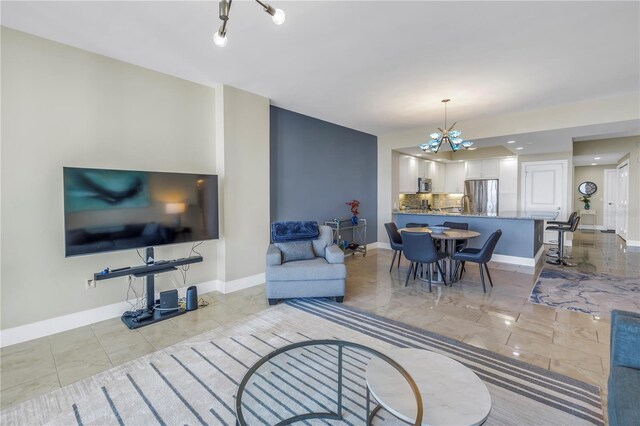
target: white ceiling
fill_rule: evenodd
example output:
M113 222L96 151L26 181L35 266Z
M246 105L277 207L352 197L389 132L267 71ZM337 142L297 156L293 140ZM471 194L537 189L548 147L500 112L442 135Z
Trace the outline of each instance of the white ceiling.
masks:
M373 1L331 2L305 1L289 2L272 0L272 4L285 10L288 19L284 25L276 27L256 3L236 0L232 6L227 48L218 49L210 41L219 24L216 1L172 2L1 2L2 25L211 86L223 83L268 97L277 106L378 135L442 120L441 98L452 98L449 111L454 119L461 121L640 91L640 2L391 2Z
M521 155L541 154L559 152L573 152L573 141L605 139L640 135L640 120L629 120L616 122L535 132L508 135L504 136L478 139L474 139L474 148L484 148L498 146L504 146L514 154ZM424 154L419 147L415 146L397 150L406 154L413 155ZM451 151L446 143L440 150L444 151ZM585 158L583 164L577 165L587 165L593 163ZM425 133L425 141L429 137Z

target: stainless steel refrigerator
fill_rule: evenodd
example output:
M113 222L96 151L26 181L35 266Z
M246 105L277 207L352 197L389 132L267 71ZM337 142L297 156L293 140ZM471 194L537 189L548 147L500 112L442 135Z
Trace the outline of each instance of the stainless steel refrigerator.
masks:
M498 179L481 179L479 180L466 180L464 192L465 196L463 202L465 212L474 213L479 213L493 215L497 215L499 211L498 200Z

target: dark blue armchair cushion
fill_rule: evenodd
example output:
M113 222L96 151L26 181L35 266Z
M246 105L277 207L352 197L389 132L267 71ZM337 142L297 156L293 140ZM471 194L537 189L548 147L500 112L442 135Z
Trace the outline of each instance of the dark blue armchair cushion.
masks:
M635 313L629 313L622 311L613 311L611 321L611 365L633 368L640 370L640 316Z
M271 238L273 243L307 240L311 240L317 238L319 234L319 228L317 222L313 221L284 221L280 222L273 222L271 225Z
M282 262L284 263L293 261L314 259L315 257L311 241L291 241L293 242L275 243L273 244L281 251L282 255Z

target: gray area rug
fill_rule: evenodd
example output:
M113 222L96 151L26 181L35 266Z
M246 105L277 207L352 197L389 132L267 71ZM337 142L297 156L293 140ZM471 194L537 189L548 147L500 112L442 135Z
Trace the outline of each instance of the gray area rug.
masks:
M623 277L594 272L588 273L545 266L541 272L538 280L534 286L529 298L530 302L608 318L612 309L617 309L640 312L640 277Z
M325 300L291 300L241 321L222 326L199 336L3 411L0 415L2 425L148 425L235 425L234 398L239 383L249 366L275 348L310 339L339 339L359 343L383 352L395 347L422 348L446 355L468 366L485 382L492 399L492 409L486 425L557 425L604 424L599 388L546 370L419 329ZM251 425L274 424L285 418L311 411L336 410L336 381L335 349L312 347L274 360L275 367L256 381L247 395L244 413ZM344 359L344 421L311 420L304 424L364 424L365 402L364 371L368 356L348 349ZM381 410L373 424L399 424L389 413Z

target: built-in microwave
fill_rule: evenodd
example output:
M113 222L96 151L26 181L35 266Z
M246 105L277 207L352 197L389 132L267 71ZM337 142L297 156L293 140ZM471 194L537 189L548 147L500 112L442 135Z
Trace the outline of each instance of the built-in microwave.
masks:
M418 178L418 189L417 193L431 193L432 191L432 181L431 179L423 178Z

